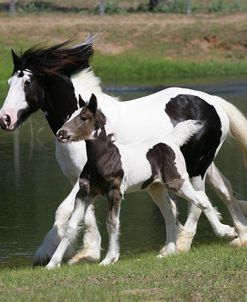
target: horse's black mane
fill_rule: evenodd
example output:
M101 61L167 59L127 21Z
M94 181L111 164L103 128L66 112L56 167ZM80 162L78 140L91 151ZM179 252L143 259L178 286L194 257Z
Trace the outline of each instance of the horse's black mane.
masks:
M94 40L89 38L83 43L77 46L71 48L67 47L72 41L68 40L62 43L50 47L44 48L35 46L29 49L22 53L19 57L12 51L14 66L14 71L28 69L39 74L47 74L61 73L67 76L71 76L71 74L78 72L84 69L89 67L89 61L92 56L94 51L92 45Z

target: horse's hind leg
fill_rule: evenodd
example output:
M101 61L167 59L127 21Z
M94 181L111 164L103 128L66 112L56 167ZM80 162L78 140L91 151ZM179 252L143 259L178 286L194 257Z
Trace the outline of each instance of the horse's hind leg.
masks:
M169 197L166 190L163 185L157 184L153 184L150 189L149 193L152 199L159 208L165 220L166 226L166 243L159 253L158 257L162 258L163 257L173 254L176 252L176 206L175 204Z
M207 176L206 180L214 190L218 196L224 203L227 207L231 215L237 232L239 237L233 240L232 243L233 245L240 246L244 245L247 246L247 220L243 213L241 205L247 206L247 202L237 200L234 195L233 190L231 184L217 168L213 162L208 170Z
M189 204L188 216L184 226L179 226L179 228L177 232L177 240L176 238L177 250L179 252L187 252L189 251L194 237L196 232L198 222L202 211L199 207L192 203ZM194 189L198 191L205 191L205 184L204 180L200 177L198 177L190 180L192 184Z
M219 215L215 209L212 206L205 192L201 191L195 191L188 179L184 181L184 183L179 192L178 192L181 197L183 197L197 206L202 210L207 217L216 235L220 237L235 238L237 235L234 229L234 228L231 227L227 225L223 224L219 221Z

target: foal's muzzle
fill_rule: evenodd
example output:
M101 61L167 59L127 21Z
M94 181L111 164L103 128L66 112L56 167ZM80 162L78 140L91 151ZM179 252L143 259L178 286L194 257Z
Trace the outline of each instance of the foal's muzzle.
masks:
M66 130L58 130L57 134L56 134L58 141L64 143L69 142L70 138L70 137L67 132Z

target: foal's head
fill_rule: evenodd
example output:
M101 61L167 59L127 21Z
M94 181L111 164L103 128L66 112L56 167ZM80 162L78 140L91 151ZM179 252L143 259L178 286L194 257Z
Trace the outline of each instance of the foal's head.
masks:
M97 104L97 98L93 93L87 105L83 100L79 94L79 103L81 108L74 112L70 118L62 127L57 133L57 137L60 142L66 143L74 141L85 140L91 139L95 138L96 131L100 129L103 130L106 123L106 119L104 115L101 111L97 109L98 105Z

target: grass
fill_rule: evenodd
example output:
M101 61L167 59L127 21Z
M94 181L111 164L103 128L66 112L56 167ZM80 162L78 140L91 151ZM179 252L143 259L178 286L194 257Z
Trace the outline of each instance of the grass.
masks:
M42 268L33 269L29 268L11 269L2 269L0 276L0 301L115 301L235 301L246 301L247 297L246 272L246 248L234 249L222 243L221 245L201 246L187 254L176 255L162 260L156 259L154 252L150 252L122 258L117 264L107 267L101 267L96 264L82 264L72 267L65 265L55 271L47 271Z
M200 77L204 78L213 76L216 77L232 75L236 75L247 74L247 61L231 62L219 62L215 61L203 62L194 62L182 60L172 60L136 55L127 55L125 54L115 57L111 55L106 55L102 56L99 52L94 56L93 65L96 74L104 80L104 82L117 83L132 82L141 83L156 84L160 82L164 85L165 81L169 79L180 78L193 78Z

